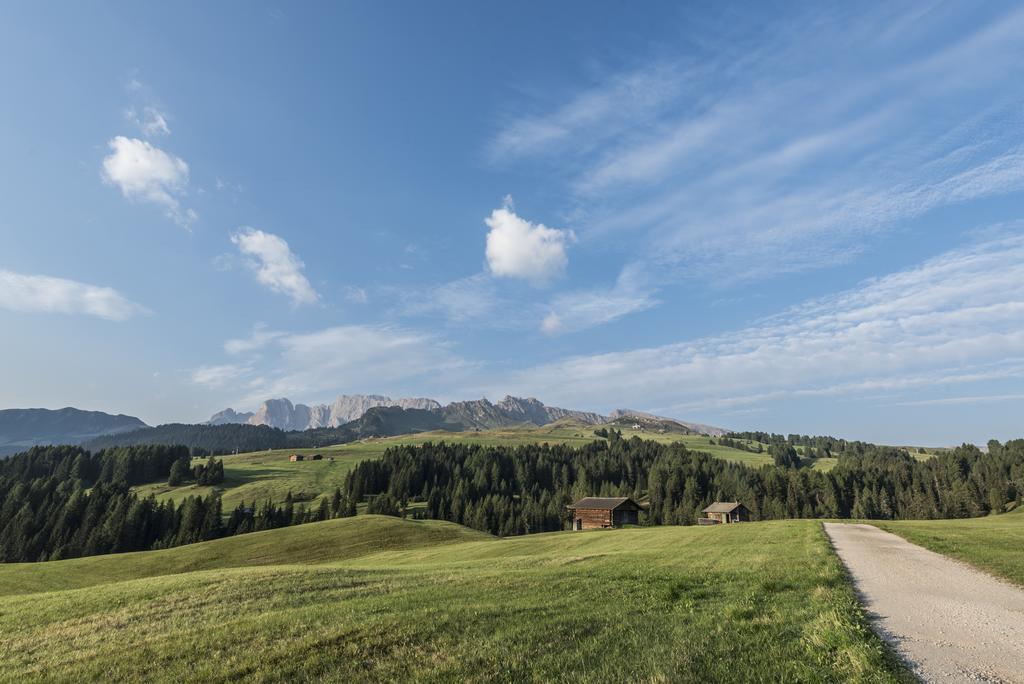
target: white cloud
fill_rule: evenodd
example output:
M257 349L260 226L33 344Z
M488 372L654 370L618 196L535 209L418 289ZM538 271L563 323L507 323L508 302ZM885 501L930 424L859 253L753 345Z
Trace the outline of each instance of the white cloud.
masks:
M0 269L0 308L21 312L35 312L91 315L115 321L123 321L138 313L146 313L145 308L128 300L113 288L98 286L67 279L37 275L24 275Z
M108 142L112 153L103 159L102 174L105 181L119 187L126 198L154 203L163 207L168 217L184 227L188 227L197 217L194 211L182 208L180 201L185 192L189 176L189 168L185 161L162 150L141 139L118 136Z
M126 111L126 118L138 127L143 134L148 137L155 137L161 135L169 135L171 132L165 114L155 107L148 106L143 108L141 115L134 107Z
M912 269L863 283L860 287L829 298L812 301L728 334L667 345L571 358L521 371L512 381L502 380L502 387L543 396L545 400L568 405L592 405L598 396L619 404L671 410L750 405L802 397L846 395L858 398L882 391L905 392L1024 377L1024 235L952 251Z
M490 229L486 240L486 258L490 270L495 276L525 279L535 285L541 286L562 275L567 265L566 245L574 241L576 237L572 231L549 228L541 224L535 224L519 217L506 205L492 212L485 222Z
M252 228L243 228L231 235L231 240L239 249L242 254L251 258L248 262L249 267L256 273L259 282L276 292L288 295L295 305L314 303L320 298L303 273L304 264L290 249L287 242L279 236Z

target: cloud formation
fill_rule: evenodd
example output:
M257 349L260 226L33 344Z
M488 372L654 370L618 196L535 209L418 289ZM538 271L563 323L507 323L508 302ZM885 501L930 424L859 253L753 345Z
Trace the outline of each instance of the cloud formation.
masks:
M185 161L158 148L140 139L117 136L107 143L112 152L102 161L102 175L105 181L119 188L127 199L154 203L164 208L166 215L180 225L187 228L197 217L194 211L181 206L180 198L184 195L189 177L189 167Z
M294 305L313 304L320 298L303 273L304 265L300 258L291 251L287 242L279 236L252 228L245 227L232 234L230 239L244 256L249 257L247 264L255 273L259 282L273 291L289 296Z
M145 136L150 138L162 135L169 135L171 132L165 114L155 107L147 106L143 108L141 115L134 107L126 111L126 117L129 121L136 125Z
M437 392L448 385L462 381L476 365L459 358L445 341L430 333L387 325L351 325L331 327L307 333L290 333L260 329L248 340L226 342L225 349L241 355L259 349L263 355L231 364L203 366L192 372L192 381L205 385L233 383L245 394L235 399L237 406L253 405L269 397L286 396L305 400L328 399L340 392Z
M1004 85L1024 79L1024 10L996 8L989 12L930 11L892 6L854 14L826 9L788 13L784 18L760 17L756 10L739 20L728 11L697 21L701 34L680 39L714 47L710 54L686 55L606 73L595 86L553 96L545 113L530 102L496 134L489 148L493 159L553 167L552 178L565 178L577 229L622 247L628 259L645 259L663 283L714 278L716 283L769 278L782 273L824 268L850 260L870 248L879 234L899 228L941 206L1024 190L1024 153L1021 146L1023 92ZM934 40L952 29L964 37L955 41Z
M190 376L191 382L209 389L220 389L233 386L242 378L252 372L252 366L230 364L202 366L194 370Z
M624 316L653 308L660 303L655 297L652 289L648 287L640 264L633 263L623 269L613 287L571 291L559 294L549 303L548 310L541 323L541 331L550 335L581 331L592 327L609 323Z
M495 276L524 279L536 286L543 286L564 274L568 261L566 245L576 240L573 231L546 227L542 224L535 224L516 215L508 205L494 211L485 221L489 229L486 241L486 259L491 273Z
M860 287L826 299L814 300L747 327L721 335L667 345L568 358L522 371L502 385L518 392L531 392L555 402L592 407L596 397L609 398L609 388L614 388L614 402L678 414L763 404L776 400L818 396L866 397L882 392L899 393L926 388L934 390L979 382L1024 378L1024 236L1017 236L954 250L914 268L863 283Z
M67 279L38 275L26 275L0 269L0 307L11 311L92 315L112 321L123 321L134 315L146 312L145 308L130 301L113 288L98 286Z

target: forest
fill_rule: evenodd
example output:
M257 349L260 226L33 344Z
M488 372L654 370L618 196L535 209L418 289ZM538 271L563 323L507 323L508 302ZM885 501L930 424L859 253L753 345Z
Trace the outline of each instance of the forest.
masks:
M836 468L826 472L797 467L800 459L783 457L796 451L787 439L772 441L770 449L784 464L755 469L717 459L678 444L664 445L634 437L625 440L613 432L608 442L595 442L578 449L559 445L531 445L512 448L440 443L391 448L380 460L360 462L349 476L346 495L355 500L369 499L376 512L409 514L453 521L494 534L507 535L564 529L566 505L583 496L630 496L649 504L641 524L694 524L701 509L713 501L741 501L752 511L753 519L816 518L921 519L971 517L1004 510L1024 493L1024 440L989 444L989 454L968 445L920 462L905 450L857 443L855 448L810 444L840 457Z
M354 505L344 505L340 491L313 511L294 505L289 496L282 506L242 504L225 517L218 494L187 497L178 505L169 500L158 502L154 497L140 498L130 491L130 485L167 479L171 483L219 484L224 478L223 462L211 457L206 463L191 466L192 456L187 447L154 445L116 448L92 454L77 446L38 447L0 462L0 562L56 560L81 556L165 548L247 532L355 514Z
M362 461L348 474L345 485L309 508L288 496L282 505L254 501L223 512L218 494L187 497L179 503L137 497L131 490L132 485L161 481L215 485L224 481L224 463L212 455L197 465L192 458L207 453L183 446L143 445L105 449L92 453L78 446L36 447L0 462L0 561L33 561L170 547L237 534L353 515L362 503L368 513L442 519L503 536L565 529L567 504L584 496L631 496L645 504L641 525L693 525L701 509L714 500L740 500L751 510L753 519L808 518L921 519L972 517L1005 510L1024 494L1024 440L989 442L987 454L969 444L921 461L902 449L820 438L798 438L796 443L838 456L838 465L826 472L801 467L791 440L769 435L769 449L777 464L754 469L676 445L623 437L613 429L607 438L580 447L540 444L513 447L442 443L391 447L379 459Z

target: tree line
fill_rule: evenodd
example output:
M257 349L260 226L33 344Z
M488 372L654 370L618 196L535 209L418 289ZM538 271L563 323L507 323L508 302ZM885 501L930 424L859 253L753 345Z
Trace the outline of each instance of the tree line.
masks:
M135 495L131 485L160 481L216 484L224 478L223 462L213 457L193 466L195 451L182 446L144 445L102 450L94 454L75 446L38 447L0 462L0 561L38 561L108 553L165 548L232 535L356 514L358 504L365 501L367 512L448 520L503 536L565 529L568 504L585 496L629 496L646 503L642 525L693 524L703 508L714 500L742 500L756 520L813 517L887 519L962 518L1003 511L1024 494L1024 440L989 443L987 454L968 444L919 462L903 449L858 443L852 448L836 449L838 464L828 473L789 463L752 468L718 459L678 444L666 445L610 431L609 438L578 447L545 444L509 447L443 443L392 447L379 459L360 462L347 476L345 486L309 505L288 495L282 504L245 502L226 513L217 492L184 498L180 503ZM785 439L769 443L782 460L796 451L794 445Z
M177 504L171 500L157 501L154 496L141 498L131 491L131 485L164 480L213 485L223 480L223 462L213 458L192 467L190 449L179 446L148 445L104 450L94 454L75 446L38 447L0 462L0 562L15 562L52 560L109 553L161 549L238 534L355 514L355 503L345 502L340 489L312 509L288 495L282 505L241 504L225 517L219 493L187 497Z
M847 518L896 519L961 518L1002 511L1024 493L1024 440L990 444L988 454L968 444L924 461L915 460L906 450L872 445L841 449L843 456L831 471L823 472L789 463L755 469L690 450L681 444L664 445L634 437L626 440L611 433L611 439L576 448L562 445L486 446L446 443L393 447L378 460L360 462L348 476L345 493L353 501L367 500L373 512L409 515L448 520L502 536L565 529L567 505L584 496L629 496L647 503L642 524L694 524L702 509L714 501L741 501L750 509L754 520L789 518ZM771 445L779 461L795 457L795 446L784 439Z

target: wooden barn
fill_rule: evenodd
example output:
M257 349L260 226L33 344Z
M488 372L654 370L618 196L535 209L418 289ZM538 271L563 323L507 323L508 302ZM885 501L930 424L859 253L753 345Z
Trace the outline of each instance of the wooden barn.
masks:
M701 511L707 516L698 518L698 524L705 525L724 524L740 522L746 522L750 520L750 512L742 503L736 502L716 502Z
M305 459L304 455L298 454L292 454L289 458L290 463L291 462L297 462L304 461Z
M572 529L577 530L597 529L618 527L630 524L634 525L639 524L639 511L643 508L629 497L584 497L567 508L571 511Z

